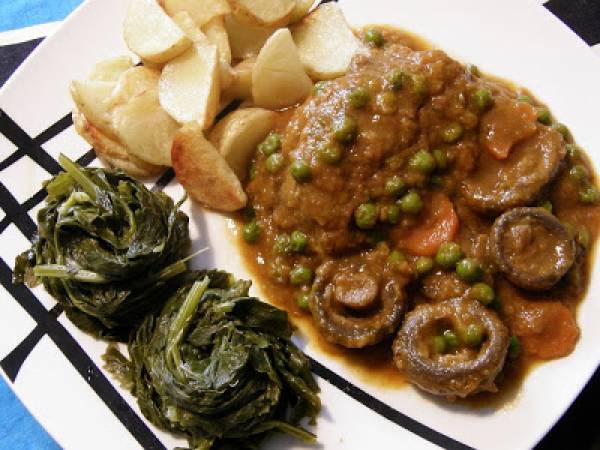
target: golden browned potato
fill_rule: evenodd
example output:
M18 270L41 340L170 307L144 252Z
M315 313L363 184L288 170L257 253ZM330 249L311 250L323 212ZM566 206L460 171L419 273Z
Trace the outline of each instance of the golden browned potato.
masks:
M193 200L206 207L220 211L229 212L243 208L247 202L247 198L239 180L220 153L204 136L202 128L196 123L191 122L183 126L177 133L174 139L171 155L174 170L178 180Z
M116 84L108 81L75 81L71 83L70 90L71 96L77 107L86 117L93 124L104 133L112 137L115 136L112 126L108 100Z
M91 81L99 81L116 82L121 74L134 66L132 59L128 56L120 56L97 62L87 78Z
M231 9L227 0L162 0L162 4L166 12L171 16L173 16L182 11L188 12L198 27L201 27L214 18L222 16L231 12Z
M148 90L157 89L160 76L160 71L143 66L136 66L124 71L119 77L115 87L107 101L109 110L111 110L120 105L123 105L136 96ZM87 114L86 117L90 118Z
M222 97L229 100L238 99L246 100L252 98L252 71L257 58L252 57L242 61L233 68L233 79L231 84L223 90Z
M220 65L220 83L221 89L227 88L233 82L233 75L231 67L231 62L232 58L228 35L224 24L224 20L222 16L213 18L202 27L202 30L208 38L209 42L217 46Z
M130 0L129 5L123 27L123 34L125 42L131 51L135 53L143 59L158 64L163 63L182 53L193 43L165 12L155 0Z
M257 56L260 50L266 41L275 31L278 27L265 27L249 25L239 20L234 16L230 14L225 17L225 26L229 37L229 41L233 58L238 59L244 59Z
M191 15L186 11L183 10L178 12L172 16L173 21L179 26L189 39L190 39L195 43L199 43L206 44L210 43L207 37L196 24Z
M295 0L229 0L234 14L241 20L249 24L261 26L286 26L295 7Z
M159 96L161 105L174 119L183 124L192 121L198 122L203 129L211 126L217 111L219 103L220 88L218 51L215 45L206 45L196 44L183 54L172 60L163 68L159 83Z
M112 124L119 139L125 146L130 153L147 162L154 165L171 166L170 156L173 138L180 125L162 108L159 102L157 89L150 89L134 97L125 104L115 108L112 114Z
M241 181L246 178L250 161L256 150L257 145L261 142L274 127L277 116L275 112L260 108L246 108L233 111L216 124L210 134L209 139L215 146Z
M257 58L252 71L252 94L254 102L257 106L273 109L278 109L296 104L308 97L312 88L312 81L306 73L291 35L289 29L284 28L276 31L267 41L261 50Z
M302 61L310 76L318 80L331 79L343 75L347 71L353 56L361 47L360 42L353 33L338 5L334 3L323 4L292 28L293 37L298 49Z
M147 178L159 175L165 171L165 167L149 164L129 153L123 145L118 141L107 136L86 119L83 113L75 109L73 112L73 120L75 129L82 138L84 139L94 148L96 155L108 165L114 168L119 169L136 178Z

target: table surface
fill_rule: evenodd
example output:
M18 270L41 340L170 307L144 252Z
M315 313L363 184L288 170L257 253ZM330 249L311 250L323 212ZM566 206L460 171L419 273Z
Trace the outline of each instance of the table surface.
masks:
M63 20L83 0L0 0L0 85L1 87L18 66L41 41L59 25L59 21ZM600 450L600 428L597 420L600 409L597 402L600 397L600 367L586 387L559 422L538 445L537 449L547 449L564 448ZM13 393L9 386L0 377L0 449L47 449L52 450L61 448L56 443L31 415ZM537 0L569 26L600 55L600 0Z

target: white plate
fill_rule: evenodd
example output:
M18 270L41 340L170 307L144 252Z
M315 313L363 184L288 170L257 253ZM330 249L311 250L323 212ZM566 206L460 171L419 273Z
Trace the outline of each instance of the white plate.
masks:
M90 150L64 118L72 107L67 87L70 80L83 77L98 59L127 52L121 38L121 25L126 5L125 0L89 0L67 20L55 35L43 42L0 92L0 132L0 161L21 147L12 160L0 167L0 206L0 267L1 295L0 360L19 397L62 447L75 449L136 448L171 448L184 442L151 426L141 415L132 396L117 386L101 368L100 356L106 344L94 340L73 327L62 315L55 319L54 301L39 287L32 291L9 284L14 256L26 248L34 227L31 219L38 207L40 183L57 167L53 159L62 151L75 158ZM532 447L545 434L579 393L600 362L600 328L595 324L600 316L600 304L591 298L584 301L577 317L583 334L574 352L568 357L539 366L529 375L512 403L498 410L473 410L425 397L412 388L384 389L369 385L307 343L301 343L315 361L325 407L316 429L322 449L402 448L455 447L467 446L492 449ZM566 123L599 168L600 135L597 128L597 106L600 102L600 61L573 33L537 3L524 0L456 0L448 3L435 0L341 0L341 5L351 24L382 23L396 25L421 35L463 62L472 62L488 73L504 77L528 88L551 107L556 117ZM195 262L229 270L241 277L246 276L225 219L213 214L203 214L189 203L184 208L192 217L192 230L197 248L209 242L213 252ZM306 448L283 438L270 439L267 448ZM590 293L600 289L600 270L593 271ZM177 199L182 188L171 182L165 190Z

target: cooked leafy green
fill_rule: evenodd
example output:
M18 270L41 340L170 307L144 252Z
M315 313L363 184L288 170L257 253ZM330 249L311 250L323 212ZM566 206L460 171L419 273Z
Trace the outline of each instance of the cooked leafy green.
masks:
M182 284L167 302L159 315L149 315L132 335L128 347L131 360L129 364L113 347L105 356L106 365L124 384L131 383L143 414L152 422L163 429L184 433L193 449L255 448L269 432L280 431L310 442L314 441L315 436L297 425L302 418L315 418L320 409L318 388L310 372L308 359L290 340L292 332L286 312L248 296L249 281L236 281L227 273L214 271L188 273L180 277Z
M70 319L79 327L96 335L111 338L126 339L131 329L151 310L160 308L168 295L169 281L186 270L185 262L181 259L189 246L188 218L170 198L162 193L155 193L121 172L114 172L98 168L82 168L61 154L59 161L64 170L45 185L48 193L45 207L38 212L38 235L31 249L17 257L14 274L14 282L27 282L32 285L42 280L46 289L64 308Z

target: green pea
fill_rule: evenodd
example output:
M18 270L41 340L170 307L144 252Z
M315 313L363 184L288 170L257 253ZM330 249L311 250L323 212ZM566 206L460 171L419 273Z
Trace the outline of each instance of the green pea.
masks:
M318 148L318 154L319 160L327 164L333 165L338 164L342 160L343 154L342 150L337 146L333 145L324 145Z
M406 260L406 256L401 251L397 250L392 250L388 256L388 263L393 264L397 264Z
M350 116L346 115L340 120L336 120L333 124L332 128L336 141L344 145L348 145L352 144L355 140L357 136L358 130L358 126L355 120Z
M409 161L409 166L414 169L426 174L428 174L434 171L436 167L436 161L434 157L431 153L425 150L420 150L413 154Z
M583 166L578 164L573 166L572 166L569 171L569 175L576 181L582 183L586 181L588 177L587 169Z
M435 149L431 152L435 160L435 162L437 169L442 171L446 169L447 168L448 160L447 155L445 151L440 149Z
M538 112L537 117L538 122L539 122L545 125L550 125L552 121L552 117L550 112L547 108L543 108Z
M288 255L291 251L291 245L290 236L284 233L277 235L274 242L273 249L274 253L281 255Z
M292 251L298 253L304 252L308 245L309 241L309 237L304 233L298 230L294 230L291 235L290 240L291 238L290 246Z
M517 101L526 103L533 104L533 100L527 95L522 94L517 96Z
M464 341L468 346L473 347L478 347L481 343L483 339L483 332L480 326L476 324L469 324L466 329L464 337Z
M381 31L375 28L371 28L365 32L364 39L365 42L376 47L382 47L385 42L383 35Z
M249 243L253 243L257 241L261 233L261 228L259 224L258 224L256 220L253 220L244 225L243 229L242 234L244 240Z
M253 163L249 166L248 173L248 177L250 181L254 180L256 176L257 170L256 165L257 164Z
M477 283L472 286L469 292L469 296L474 299L485 305L489 305L493 302L495 297L495 293L493 289L488 284L484 283Z
M405 183L401 177L397 175L388 178L385 183L385 191L387 195L393 196L397 196L403 192L405 187Z
M412 93L420 96L424 95L427 91L426 80L424 76L422 75L414 74L416 75L412 75L411 79L412 83L411 90Z
M374 204L370 203L362 203L354 212L354 219L356 224L358 228L363 229L370 229L374 227L377 221L377 208Z
M433 259L428 257L420 257L415 260L415 262L414 266L415 272L419 275L423 275L429 272L433 269L434 263Z
M560 133L565 141L569 139L570 135L570 132L567 126L561 123L557 123L553 126L555 130Z
M545 209L549 212L552 213L553 211L553 204L548 200L542 201L544 202L539 203L539 207L541 207Z
M473 76L476 77L480 77L481 75L479 68L476 65L472 64L468 64L467 67L468 72Z
M292 269L289 274L289 279L291 284L295 286L305 285L310 283L312 279L313 275L312 270L305 266L297 264Z
M445 143L450 144L455 143L463 137L464 131L463 126L459 123L455 122L447 125L442 129L441 134L441 138Z
M290 168L290 172L292 176L297 182L302 183L310 180L311 176L311 170L309 165L305 162L301 160L297 160L292 163Z
M397 224L400 218L401 212L400 207L396 205L390 205L386 207L387 213L387 217L386 219L388 223L393 224Z
M276 173L283 167L285 160L284 156L280 153L273 153L267 158L265 162L265 166L268 172L273 174Z
M423 207L423 201L417 191L411 190L406 194L398 201L401 211L405 213L412 214L416 214L420 212Z
M592 185L588 185L580 190L579 194L579 198L582 203L592 204L593 203L597 203L600 198L600 192L596 186Z
M361 88L357 88L349 94L349 101L352 107L357 108L355 109L360 109L364 107L369 103L370 99L370 95L365 89Z
M572 144L566 144L565 147L567 152L567 156L571 159L575 159L579 157L579 150L576 145Z
M459 277L465 281L470 282L474 282L479 280L483 275L483 269L481 263L475 258L464 258L456 264L456 272Z
M404 71L400 70L396 70L390 75L389 79L391 86L394 91L398 91L402 89L404 82L406 78L406 74Z
M448 329L443 332L443 336L446 343L449 349L457 348L460 343L458 336L451 330Z
M591 242L591 235L588 229L584 226L581 226L577 228L577 229L575 237L576 241L584 248L590 247L589 246Z
M462 256L462 252L459 245L454 242L446 242L441 244L435 256L435 261L438 266L446 270L449 270L455 267L455 266Z
M320 81L316 83L315 83L313 87L313 93L316 94L317 94L324 90L328 82L326 81Z
M472 102L476 108L482 111L488 110L493 104L493 99L491 91L487 89L479 89L473 93L472 98Z
M297 298L297 304L300 309L307 311L309 310L310 299L310 295L305 293L301 293Z
M520 341L517 336L512 335L509 341L509 345L508 354L509 358L514 359L518 358L521 352L521 345Z
M259 151L266 156L268 156L280 150L282 143L281 136L279 133L271 132L259 146Z
M435 353L439 354L443 354L446 353L447 347L446 339L442 336L434 336L432 340L433 346Z

